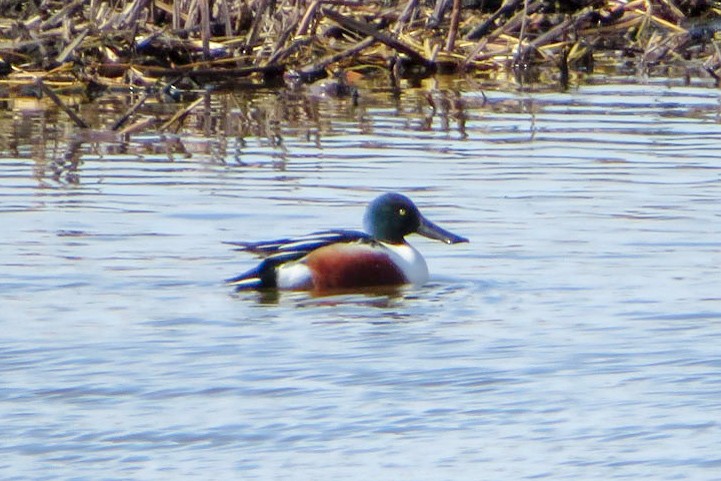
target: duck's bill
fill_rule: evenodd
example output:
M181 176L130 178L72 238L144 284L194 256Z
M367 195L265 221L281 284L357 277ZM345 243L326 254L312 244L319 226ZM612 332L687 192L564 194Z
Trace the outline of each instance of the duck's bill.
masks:
M417 231L417 233L429 238L441 241L447 244L452 244L466 242L470 242L467 238L454 234L442 228L421 216L421 224Z

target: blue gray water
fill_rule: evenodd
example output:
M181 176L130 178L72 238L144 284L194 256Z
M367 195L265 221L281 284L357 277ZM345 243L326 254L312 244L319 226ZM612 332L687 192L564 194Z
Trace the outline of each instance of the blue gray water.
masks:
M486 99L472 88L407 90L398 98L383 92L363 92L357 107L348 100L289 98L270 92L213 96L210 112L198 111L179 133L137 135L120 142L85 142L76 154L77 166L61 162L74 130L56 111L9 109L0 113L0 217L3 225L0 240L0 424L0 477L4 480L158 480L179 479L308 480L721 479L721 295L719 271L721 264L721 96L716 88L651 82L640 85L588 84L566 93L485 91ZM366 201L389 189L409 194L430 219L472 240L469 244L448 246L421 238L410 239L429 261L431 283L396 294L313 298L301 293L279 295L232 294L221 281L254 265L253 257L233 252L221 241L265 239L334 227L358 228Z

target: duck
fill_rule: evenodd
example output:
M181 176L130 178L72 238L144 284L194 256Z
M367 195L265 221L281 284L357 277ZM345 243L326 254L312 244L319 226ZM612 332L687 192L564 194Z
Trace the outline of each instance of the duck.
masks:
M385 286L422 285L430 279L427 263L419 251L406 241L405 237L411 234L417 234L449 244L469 242L466 238L446 230L427 219L410 198L398 193L391 192L378 196L367 206L363 221L365 231L338 229L319 231L307 235L262 242L229 242L238 250L260 256L262 260L257 266L225 281L237 291L275 289L323 293Z

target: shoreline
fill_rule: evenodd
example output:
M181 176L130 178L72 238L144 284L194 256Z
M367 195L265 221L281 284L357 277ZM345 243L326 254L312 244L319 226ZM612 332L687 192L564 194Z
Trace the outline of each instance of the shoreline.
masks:
M554 69L562 87L572 72L593 73L595 62L633 63L639 71L671 67L687 68L691 75L707 75L718 82L721 78L721 62L712 41L721 23L715 20L717 10L709 6L680 9L665 1L567 1L565 11L552 6L560 2L535 0L488 1L492 8L473 7L471 1L448 0L425 4L416 1L365 3L339 0L298 2L258 0L239 5L226 1L120 1L116 7L90 0L44 2L50 7L41 11L32 2L6 1L0 22L0 78L6 85L31 84L38 80L82 85L91 90L116 87L153 88L184 83L196 87L227 82L244 82L250 85L280 85L291 82L309 83L344 71L382 71L396 81L406 78L424 78L437 73L507 72L522 75L535 69ZM8 11L15 4L21 10Z

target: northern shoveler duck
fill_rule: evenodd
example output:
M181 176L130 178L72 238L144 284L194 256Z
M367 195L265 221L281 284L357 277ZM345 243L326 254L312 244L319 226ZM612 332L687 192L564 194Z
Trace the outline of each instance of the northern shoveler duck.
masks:
M275 288L280 289L324 292L378 286L399 286L405 284L424 284L428 279L428 270L425 260L418 251L405 241L405 236L415 233L450 244L469 241L465 238L448 232L425 218L410 199L398 193L387 193L375 199L367 208L364 219L364 226L367 233L350 230L333 230L323 231L300 237L264 242L232 242L238 249L265 257L257 267L226 281L238 290Z

